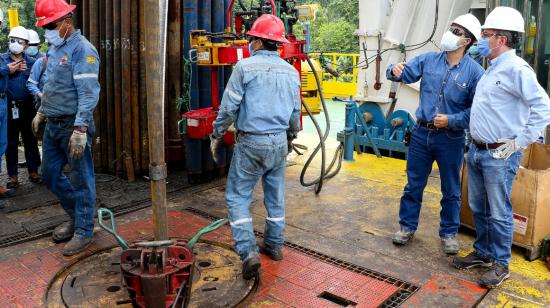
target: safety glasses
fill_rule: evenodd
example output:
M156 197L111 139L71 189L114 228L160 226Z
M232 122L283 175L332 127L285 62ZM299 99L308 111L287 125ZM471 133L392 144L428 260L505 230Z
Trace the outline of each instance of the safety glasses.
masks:
M65 20L64 18L63 20L59 20L54 22L52 22L43 26L44 29L49 30L55 30L58 26L60 24L64 22Z
M492 33L483 31L481 34L481 37L485 39L490 39L496 36L498 36L498 34L496 33Z
M10 38L9 41L11 43L17 43L21 45L24 45L26 41L22 39L16 38Z
M465 34L465 32L458 28L452 27L448 30L452 33L457 36L464 36Z

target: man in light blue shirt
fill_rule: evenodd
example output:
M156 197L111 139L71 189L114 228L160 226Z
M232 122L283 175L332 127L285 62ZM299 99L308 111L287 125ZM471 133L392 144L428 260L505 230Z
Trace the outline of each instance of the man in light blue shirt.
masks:
M393 244L404 245L411 240L418 226L423 193L435 160L439 167L442 191L439 234L443 252L456 255L460 247L456 237L460 223L460 214L461 196L460 175L465 144L465 131L468 127L470 109L476 85L483 72L482 67L469 56L465 54L470 46L476 41L481 32L481 26L476 17L469 13L456 18L448 31L443 35L441 46L442 52L431 52L419 55L408 62L389 66L387 70L387 79L398 82L413 83L422 78L420 85L420 103L416 113L417 123L411 135L407 159L407 174L408 182L404 190L400 203L399 218L400 229L392 238Z
M56 242L71 240L65 245L63 255L70 256L79 253L86 249L93 241L94 218L96 197L94 168L91 150L92 140L95 131L93 112L98 102L100 90L98 77L100 64L97 50L74 26L72 13L76 7L60 0L52 4L50 0L38 0L36 4L37 26L42 26L45 30L45 38L52 44L46 68L48 79L44 86L41 106L33 122L33 129L36 135L39 126L47 118L43 143L43 154L42 175L50 191L55 194L63 208L70 218L69 222L60 225L53 231L52 238ZM71 166L71 174L68 178L62 171L66 163Z
M513 181L522 156L522 150L537 139L546 125L550 124L550 100L544 89L539 85L535 73L526 62L515 54L514 46L521 42L520 36L524 31L524 23L521 13L509 7L497 7L488 16L484 25L479 47L481 55L488 58L490 66L478 84L471 112L470 127L473 143L467 157L469 204L473 212L476 229L476 239L474 243L474 251L465 257L457 257L452 261L457 268L464 269L476 267L491 267L480 279L480 284L490 288L498 286L509 277L509 266L514 228L513 212L510 198Z
M261 177L264 191L264 202L267 212L264 242L260 244L261 251L277 262L283 258L281 247L284 243L285 210L284 199L286 158L288 153L287 144L289 137L294 138L301 128L300 121L301 106L300 101L300 79L298 73L291 65L280 58L277 49L280 44L287 42L283 22L273 15L266 14L257 19L249 33L251 57L240 61L236 65L225 90L217 118L213 124L213 132L211 136L211 149L215 162L218 149L229 126L234 123L239 135L230 166L225 194L228 210L229 220L237 251L243 263L242 277L247 280L257 276L260 265L258 250L249 208L256 183Z

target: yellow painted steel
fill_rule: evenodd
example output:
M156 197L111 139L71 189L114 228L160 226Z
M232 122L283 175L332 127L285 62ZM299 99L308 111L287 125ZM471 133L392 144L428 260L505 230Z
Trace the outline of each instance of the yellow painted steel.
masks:
M357 75L358 71L357 66L359 54L349 53L325 53L317 55L317 57L321 63L340 73L337 78L329 73L323 73L322 80L323 94L328 99L336 97L344 97L355 96L357 91Z
M309 108L312 113L316 114L322 112L319 90L312 70L308 63L304 60L301 64L301 79L302 87L301 92L304 102ZM321 75L322 69L318 61L312 60L313 65L315 69L319 76ZM302 106L302 113L306 114L306 109Z
M8 8L8 12L9 24L10 29L12 29L15 27L19 26L18 10L19 9L11 7L13 8Z

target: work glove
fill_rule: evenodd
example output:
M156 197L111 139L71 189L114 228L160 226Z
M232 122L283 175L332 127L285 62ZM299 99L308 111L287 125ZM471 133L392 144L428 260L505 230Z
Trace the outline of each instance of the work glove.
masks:
M44 116L46 115L40 112L37 112L32 122L32 130L34 135L37 136L38 136L38 131L39 133L41 123L43 123L46 117Z
M218 138L215 137L214 134L210 134L210 148L212 156L213 159L216 164L219 164L221 159L220 160L219 153L219 149L223 142L223 138L222 137Z
M509 139L499 139L498 138L497 143L503 143L502 145L495 149L492 153L492 157L496 159L507 160L510 156L516 152L521 149L515 140Z
M292 153L292 152L294 149L293 143L292 143L295 138L296 140L296 134L289 131L287 131L287 144L288 154Z
M72 136L70 138L68 147L69 149L69 155L73 160L77 160L81 158L82 158L87 142L87 134L86 132L82 132L78 130L73 130Z

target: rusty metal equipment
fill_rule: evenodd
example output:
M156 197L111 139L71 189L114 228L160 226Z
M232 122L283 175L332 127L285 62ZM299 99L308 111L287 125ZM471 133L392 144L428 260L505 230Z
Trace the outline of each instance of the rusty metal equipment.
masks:
M202 229L190 240L180 239L148 241L138 242L128 245L126 241L116 233L116 224L112 211L101 207L98 211L98 221L100 226L114 237L123 250L120 256L120 267L124 282L123 286L127 289L131 301L135 306L144 308L149 307L185 307L189 300L189 293L191 289L193 268L195 260L193 248L202 235L213 231L227 223L227 219L220 219ZM104 221L105 215L109 218L111 225L106 225Z
M173 306L178 307L183 305L188 299L188 292L191 282L191 270L194 260L192 251L187 245L187 240L169 240L165 241L141 242L133 244L129 249L123 251L121 255L121 268L124 279L125 285L128 290L132 302L139 307L162 307Z

